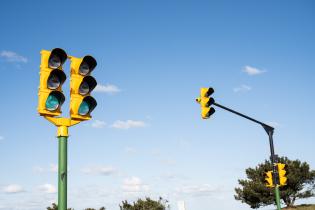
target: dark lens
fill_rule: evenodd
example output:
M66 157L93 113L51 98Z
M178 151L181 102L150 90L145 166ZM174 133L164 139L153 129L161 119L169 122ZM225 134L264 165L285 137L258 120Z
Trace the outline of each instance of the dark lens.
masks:
M53 89L53 90L58 88L60 85L61 84L60 81L59 77L55 75L52 75L48 78L47 85L49 89Z
M79 73L84 76L88 74L90 71L89 65L85 62L81 62L83 63L81 64L79 69Z
M59 56L52 54L49 59L49 67L55 69L61 66L61 60Z
M80 86L79 88L79 92L81 95L85 95L89 93L90 89L89 84L85 81L83 81Z

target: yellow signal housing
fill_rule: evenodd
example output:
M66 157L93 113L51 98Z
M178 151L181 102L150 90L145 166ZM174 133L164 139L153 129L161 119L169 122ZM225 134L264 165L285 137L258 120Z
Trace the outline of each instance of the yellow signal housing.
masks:
M281 163L277 163L278 170L279 176L279 182L280 186L283 186L287 184L286 170L287 166L286 164Z
M271 188L274 187L273 180L272 171L268 171L264 173L265 177L265 181L264 182L266 186Z
M71 63L70 67L71 69L70 76L71 74L70 83L70 113L71 119L81 120L82 121L92 119L90 114L94 109L97 105L96 101L90 94L92 90L96 87L97 83L94 77L90 76L91 73L97 65L96 61L93 57L88 55L82 58L70 57Z
M62 85L66 79L66 76L62 69L62 66L67 59L67 55L65 51L59 48L56 48L51 51L43 50L41 52L40 76L40 82L38 96L38 105L37 109L39 114L43 116L59 116L61 113L61 107L65 100L65 98L62 92Z
M200 97L199 97L195 100L200 104L201 108L201 115L203 119L208 119L215 111L215 110L211 105L215 102L213 98L210 97L210 95L214 92L213 88L201 88L200 91Z

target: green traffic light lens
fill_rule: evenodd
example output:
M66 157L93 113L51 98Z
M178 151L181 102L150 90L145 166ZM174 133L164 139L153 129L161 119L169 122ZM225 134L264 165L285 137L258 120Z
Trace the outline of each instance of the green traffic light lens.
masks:
M60 67L61 65L61 58L58 56L54 54L52 54L49 59L48 63L50 68L51 68L55 69Z
M51 94L52 95L49 95L46 101L46 104L45 105L47 110L52 111L56 110L56 108L57 110L60 104L60 102L56 96Z
M80 106L78 111L79 115L82 115L83 116L88 114L90 110L90 106L89 103L88 103L85 101L83 101Z

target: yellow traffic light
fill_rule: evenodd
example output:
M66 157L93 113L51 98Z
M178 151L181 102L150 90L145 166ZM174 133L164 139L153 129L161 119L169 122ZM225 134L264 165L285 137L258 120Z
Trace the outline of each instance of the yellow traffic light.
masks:
M41 52L40 79L40 83L38 95L38 105L37 109L40 115L47 116L57 116L61 114L61 105L65 102L65 97L62 92L62 85L66 79L66 76L62 69L62 66L67 59L67 55L65 51L59 48L56 48L51 51L43 50Z
M71 74L70 83L70 113L71 119L82 120L88 120L92 117L90 114L97 105L96 101L90 94L92 90L96 87L97 83L94 77L90 76L91 72L93 71L97 64L96 60L91 56L88 55L82 58L71 57L71 69L70 76Z
M200 104L201 108L201 115L203 119L206 119L210 117L215 111L215 110L211 105L215 102L213 98L210 97L211 94L214 93L214 89L212 88L201 88L200 91L200 97L199 97L195 100Z
M264 177L265 179L264 183L266 186L272 188L270 187L274 187L273 180L272 171L268 171L264 173Z
M286 173L287 165L282 163L277 163L279 178L279 182L280 186L283 186L287 184L287 180Z

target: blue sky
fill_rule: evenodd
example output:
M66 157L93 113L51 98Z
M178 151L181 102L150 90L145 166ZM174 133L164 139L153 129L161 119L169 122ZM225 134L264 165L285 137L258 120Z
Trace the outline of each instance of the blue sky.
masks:
M117 210L121 200L130 200L147 195L155 198L162 196L170 200L173 209L177 209L176 203L184 200L188 210L200 210L213 209L230 210L251 209L246 205L234 200L234 189L237 185L237 179L245 177L245 169L264 161L270 155L267 135L260 126L218 108L210 120L201 120L199 106L195 102L200 87L211 86L215 89L214 97L217 102L275 126L275 150L278 155L308 162L313 170L315 166L314 150L315 144L314 122L315 82L314 13L315 3L311 1L222 1L89 1L57 1L45 3L41 1L11 1L1 2L0 13L1 34L0 45L0 86L2 90L0 130L0 210L36 210L43 209L56 200L57 174L57 151L56 128L39 116L36 109L39 78L40 50L61 47L70 55L80 57L89 54L96 58L98 65L93 73L99 85L93 94L98 103L91 120L70 128L68 159L69 167L68 206L77 209L105 206L109 209ZM63 112L67 117L69 100L69 76L64 86L66 102L63 106ZM65 73L69 75L69 62L65 66ZM314 198L302 202L314 202Z

